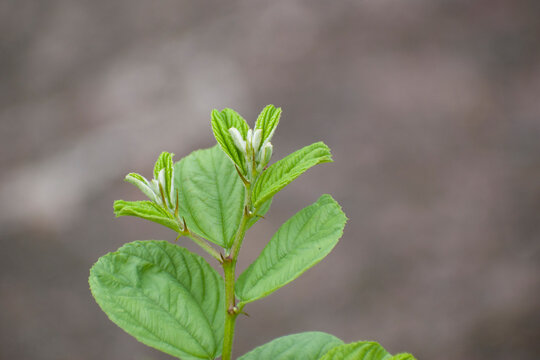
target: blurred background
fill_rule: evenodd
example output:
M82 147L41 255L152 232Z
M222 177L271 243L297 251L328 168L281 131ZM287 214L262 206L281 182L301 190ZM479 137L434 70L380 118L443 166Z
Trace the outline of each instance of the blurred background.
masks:
M240 269L254 260L270 236L288 217L316 200L321 193L331 193L341 204L350 219L342 240L331 255L292 284L245 309L252 316L240 318L234 352L238 355L281 335L311 330L330 332L347 341L378 340L391 352L410 351L420 359L539 359L540 346L540 1L444 1L440 0L288 1L74 0L2 0L0 10L0 358L21 360L162 359L171 358L139 343L110 322L91 297L87 283L88 270L98 257L134 239L175 239L174 233L158 225L133 218L114 219L111 205L115 199L138 200L143 196L122 178L132 170L150 177L155 159L162 150L174 152L178 160L195 149L214 145L209 116L212 108L234 107L252 124L261 108L270 103L283 107L283 117L273 140L276 160L319 139L331 146L336 163L317 166L278 194L266 219L247 234Z

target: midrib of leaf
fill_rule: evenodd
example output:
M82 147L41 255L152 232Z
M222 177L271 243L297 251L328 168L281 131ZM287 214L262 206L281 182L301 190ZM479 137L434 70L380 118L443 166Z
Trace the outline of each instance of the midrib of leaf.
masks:
M161 264L158 265L158 268L169 274L173 278L177 279L179 275L177 266L176 265L173 259L169 253L159 245L155 243L157 248L166 255L173 267L174 267L175 275L171 274L168 270L160 266ZM130 255L138 258L145 261L149 261L138 255L129 253L131 254ZM151 253L150 253L148 248L143 246L144 247L140 247L146 252L149 253L151 259ZM191 285L191 275L190 273L188 278L190 283L189 285ZM184 260L185 260L184 254L180 252L180 255L181 253ZM188 272L189 274L189 269Z

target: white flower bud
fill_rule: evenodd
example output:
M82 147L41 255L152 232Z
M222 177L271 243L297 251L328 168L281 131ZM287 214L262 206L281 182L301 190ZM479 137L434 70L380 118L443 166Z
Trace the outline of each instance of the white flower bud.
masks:
M229 132L237 148L244 154L246 154L246 141L244 141L238 129L237 129L233 127L229 129Z
M159 197L160 199L164 198L166 203L165 205L166 207L174 209L174 205L172 203L172 197L170 196L171 192L167 193L168 185L170 180L173 180L171 179L167 179L166 176L166 169L164 168L162 169L161 169L158 176L159 189ZM163 196L161 196L161 191L163 191ZM171 189L172 191L172 187L171 185Z
M271 158L273 151L273 146L269 141L265 146L263 150L263 156L262 163L266 166L269 162Z
M147 179L140 175L135 173L131 173L126 176L125 180L139 188L150 200L155 201L156 201L156 195L153 189L152 185Z
M273 150L273 145L269 142L267 142L261 150L259 164L257 168L259 172L263 170L264 168L269 162L271 158Z
M151 186L152 189L155 195L155 199L154 201L159 205L163 207L164 207L167 205L163 203L160 190L159 181L155 179L152 179Z
M252 144L253 137L253 133L252 129L248 129L247 135L246 138L246 161L249 162L250 162L250 160L253 156L254 150Z
M164 168L160 170L158 176L158 181L165 190L167 187L167 181L165 172L165 168Z
M257 153L259 151L260 143L261 145L262 134L262 130L260 129L256 129L253 134L252 142L252 146L255 152Z

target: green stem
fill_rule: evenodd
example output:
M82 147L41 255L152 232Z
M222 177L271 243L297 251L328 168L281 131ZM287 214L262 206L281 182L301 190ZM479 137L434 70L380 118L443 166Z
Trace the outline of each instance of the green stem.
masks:
M212 247L206 239L193 232L188 228L186 223L184 217L180 218L178 214L178 206L175 211L174 216L180 227L184 231L178 232L179 235L177 239L181 236L186 236L191 239L205 251L221 263L222 258L219 252ZM178 198L177 203L178 205Z
M230 360L232 355L232 349L234 337L235 325L236 317L239 315L236 311L234 290L235 270L236 263L230 258L226 258L223 263L224 272L225 276L226 316L224 330L224 336L222 360Z
M240 226L231 251L231 258L236 262L243 240L245 236L245 233L247 229L247 224L251 216L249 212L247 205L244 209L244 214L241 221Z
M251 189L250 185L246 185L246 193L243 212L243 216L238 230L234 239L231 253L232 259L236 260L247 229L247 224L249 220L253 215L251 212Z
M198 245L204 250L221 263L222 259L220 255L205 239L194 233L190 231L187 235L190 238Z
M231 252L223 261L223 265L225 281L226 315L224 331L224 340L223 345L222 360L230 360L232 355L232 350L234 337L235 323L237 317L241 310L237 308L234 290L235 284L235 269L240 248L246 232L249 219L253 216L251 212L251 190L249 185L246 185L246 195L244 205L244 211L242 219L234 238Z

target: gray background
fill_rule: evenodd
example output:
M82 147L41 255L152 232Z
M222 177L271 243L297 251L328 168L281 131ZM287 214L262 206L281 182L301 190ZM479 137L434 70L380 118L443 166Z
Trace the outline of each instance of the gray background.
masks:
M340 243L330 256L291 285L246 308L252 317L239 319L235 351L237 355L280 335L309 330L329 331L347 341L370 339L380 341L390 352L411 351L420 359L537 359L540 355L540 241L540 1L445 1L423 0L310 1L50 0L2 0L0 10L0 358L21 360L160 359L170 358L140 344L110 322L92 299L87 286L88 269L98 257L134 239L174 239L174 234L158 225L132 218L113 219L112 206L114 199L143 199L137 189L122 181L125 174L135 170L149 176L160 150L175 152L178 159L196 149L214 144L208 117L213 108L233 107L252 123L264 105L274 103L285 111L274 139L276 159L312 142L323 140L333 149L335 162L313 169L278 195L266 220L247 234L240 269L254 259L280 223L323 193L330 193L342 204L350 220Z

